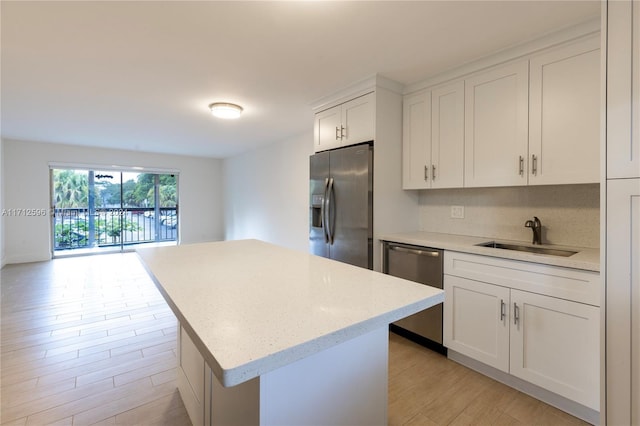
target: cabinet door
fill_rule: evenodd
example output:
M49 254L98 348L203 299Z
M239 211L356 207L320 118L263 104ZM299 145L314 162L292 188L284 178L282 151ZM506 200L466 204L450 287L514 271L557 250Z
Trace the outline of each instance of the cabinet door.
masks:
M374 140L374 122L375 102L374 93L370 93L342 104L342 145L350 145Z
M597 36L557 48L534 57L530 61L529 181L529 184L555 184L596 183L600 181L600 38Z
M424 91L404 97L403 102L403 189L424 189L430 187L429 172L429 166L431 162L431 95L429 91Z
M640 337L640 179L619 179L607 181L607 232L606 251L607 255L606 306L606 322L607 424L640 424Z
M599 367L600 346L599 333L599 308L588 305L517 290L511 290L511 310L512 314L510 344L510 374L532 383L598 411L600 402Z
M195 425L200 425L204 424L205 399L205 364L204 359L184 329L178 323L178 334L179 338L178 347L178 353L179 365L177 371L177 379L179 392L191 421Z
M528 61L525 60L501 66L468 78L465 82L465 172L464 179L466 187L501 186L527 185L528 139Z
M453 276L445 275L444 280L445 297L444 308L444 345L450 349L465 355L508 373L509 363L509 327L508 323L509 289L507 288Z
M607 2L608 23L607 28L607 178L619 178L640 177L640 2L636 1L623 0Z
M315 141L314 151L317 152L338 147L341 145L341 106L337 106L320 112L315 115L314 131Z
M463 188L464 166L464 80L431 90L432 105L431 166L432 188Z

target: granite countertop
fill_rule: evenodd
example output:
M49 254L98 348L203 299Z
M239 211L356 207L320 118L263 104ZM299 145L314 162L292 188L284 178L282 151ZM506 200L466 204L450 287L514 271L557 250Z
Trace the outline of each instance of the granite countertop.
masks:
M531 246L530 242L502 240L483 237L475 237L429 232L412 232L382 235L379 239L385 241L389 241L448 250L530 262L598 272L600 271L600 249L550 245L540 245L535 247L545 247L555 249L577 251L574 255L567 257L556 256L477 246L476 244L492 241Z
M225 386L233 386L374 330L443 301L445 296L442 290L350 265L254 240L245 240L138 249L138 253L157 286L220 382Z

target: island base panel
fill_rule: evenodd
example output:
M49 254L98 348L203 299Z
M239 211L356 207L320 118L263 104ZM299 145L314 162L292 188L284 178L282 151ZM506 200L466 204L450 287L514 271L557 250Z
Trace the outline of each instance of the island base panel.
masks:
M255 378L235 386L224 388L208 366L207 365L206 390L207 409L209 408L205 413L205 426L224 425L260 425L260 378Z
M295 362L286 367L275 370L260 377L261 392L260 396L261 418L260 424L269 425L293 424L298 425L382 425L387 423L388 357L388 328L384 327Z
M233 387L224 388L206 364L204 419L206 425L324 425L383 425L387 423L388 355L388 327L384 327L322 351ZM192 394L181 395L182 399L193 398Z

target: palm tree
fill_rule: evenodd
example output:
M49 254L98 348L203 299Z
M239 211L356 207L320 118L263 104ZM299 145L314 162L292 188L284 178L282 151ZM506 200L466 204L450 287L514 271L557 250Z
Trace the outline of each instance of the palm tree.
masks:
M74 170L53 170L54 180L54 195L56 208L76 208L88 206L88 177L87 172L78 172Z

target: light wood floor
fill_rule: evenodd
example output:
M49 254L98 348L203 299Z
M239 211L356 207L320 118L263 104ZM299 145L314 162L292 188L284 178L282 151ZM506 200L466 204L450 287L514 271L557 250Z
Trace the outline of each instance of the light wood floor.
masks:
M97 256L59 259L49 262L6 266L1 273L1 343L0 424L5 425L191 425L176 388L176 320L133 253ZM580 425L581 421L521 393L472 371L392 333L390 337L389 425L484 425L497 424Z
M505 385L458 364L437 353L424 348L391 332L390 336L389 365L389 404L388 413L390 426L479 425L547 425L552 426L589 425L583 421Z

